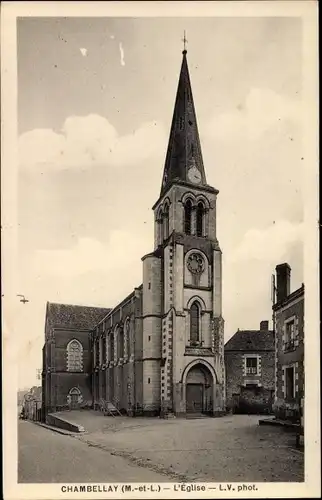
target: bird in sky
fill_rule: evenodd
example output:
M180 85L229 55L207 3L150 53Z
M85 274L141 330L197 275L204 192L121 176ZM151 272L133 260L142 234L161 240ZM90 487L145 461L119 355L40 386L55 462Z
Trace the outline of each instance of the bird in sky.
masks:
M21 297L20 302L24 303L24 304L30 301L24 297L26 296L19 294L16 295L19 297Z

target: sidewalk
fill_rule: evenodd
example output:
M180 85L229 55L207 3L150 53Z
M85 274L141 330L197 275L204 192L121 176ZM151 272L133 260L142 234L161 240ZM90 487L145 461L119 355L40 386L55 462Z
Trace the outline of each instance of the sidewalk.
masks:
M297 424L289 420L283 420L277 419L274 417L270 417L272 418L260 419L259 421L259 425L272 425L285 427L289 429L293 429L296 431L300 430L300 424Z
M34 424L42 427L48 430L50 430L57 433L68 436L74 436L78 434L80 433L78 433L69 431L53 426L38 421L28 420L28 422L30 422Z

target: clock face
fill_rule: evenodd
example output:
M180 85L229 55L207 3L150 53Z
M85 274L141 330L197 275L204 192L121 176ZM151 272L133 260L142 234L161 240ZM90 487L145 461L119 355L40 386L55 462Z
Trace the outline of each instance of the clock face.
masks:
M188 171L188 177L191 183L199 184L201 181L201 174L197 167L195 166L191 166Z

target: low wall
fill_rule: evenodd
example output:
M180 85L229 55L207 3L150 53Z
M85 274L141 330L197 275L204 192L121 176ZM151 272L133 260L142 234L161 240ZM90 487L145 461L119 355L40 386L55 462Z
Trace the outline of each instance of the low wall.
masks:
M85 430L83 426L73 423L71 421L64 419L57 415L53 414L48 414L46 418L46 424L63 429L68 431L77 433L84 432Z

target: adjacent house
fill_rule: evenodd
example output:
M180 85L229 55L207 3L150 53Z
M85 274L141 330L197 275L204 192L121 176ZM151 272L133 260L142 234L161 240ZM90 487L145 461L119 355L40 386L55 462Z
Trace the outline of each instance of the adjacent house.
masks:
M300 422L301 403L303 407L304 393L304 284L299 288L291 293L290 291L291 277L291 268L287 262L276 266L276 301L273 307L273 314L276 334L275 339L275 397L274 412L277 418L294 420Z
M25 419L34 420L38 421L41 420L42 395L42 387L37 386L33 386L30 391L25 394L21 411L21 413Z
M269 329L269 321L261 321L259 330L238 330L225 345L224 352L226 379L226 408L236 413L271 413L274 399L274 363L275 359L274 332Z

